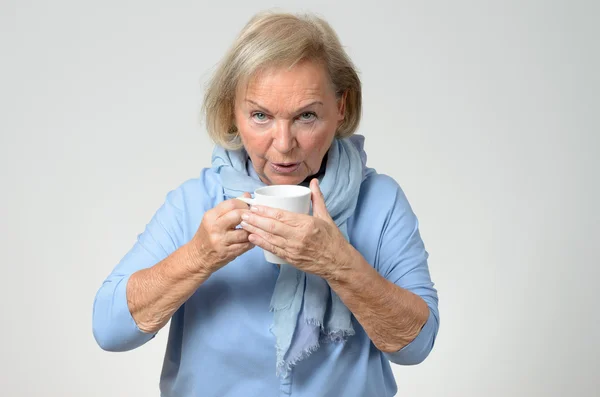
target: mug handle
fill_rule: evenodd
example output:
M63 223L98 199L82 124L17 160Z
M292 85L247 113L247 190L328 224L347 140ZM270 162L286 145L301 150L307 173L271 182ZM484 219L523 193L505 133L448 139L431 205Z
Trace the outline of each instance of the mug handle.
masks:
M250 205L254 205L255 203L255 199L251 198L241 197L237 197L237 199L242 201Z

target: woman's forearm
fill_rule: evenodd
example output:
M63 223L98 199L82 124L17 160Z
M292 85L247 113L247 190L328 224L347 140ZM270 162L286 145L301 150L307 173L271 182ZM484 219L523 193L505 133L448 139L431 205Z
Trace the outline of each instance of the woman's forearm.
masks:
M131 276L127 285L127 303L132 316L140 330L149 333L155 333L167 323L175 312L196 290L210 276L210 272L198 270L206 267L199 266L200 259L190 243L181 247L159 263L149 268L138 271Z
M390 353L398 351L415 339L423 326L427 321L429 314L429 309L425 301L417 295L394 284L383 277L365 260L361 254L348 244L343 264L336 273L327 278L328 283L360 323L376 347L383 352Z

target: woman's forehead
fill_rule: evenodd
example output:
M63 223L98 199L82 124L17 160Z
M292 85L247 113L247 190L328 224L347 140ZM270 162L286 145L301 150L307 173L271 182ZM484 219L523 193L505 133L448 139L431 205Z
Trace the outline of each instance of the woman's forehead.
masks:
M326 70L323 66L317 63L307 61L295 65L291 68L283 67L273 67L265 68L256 73L249 79L241 84L237 93L237 99L242 100L281 100L285 98L299 102L318 99L325 100L334 93L330 83Z

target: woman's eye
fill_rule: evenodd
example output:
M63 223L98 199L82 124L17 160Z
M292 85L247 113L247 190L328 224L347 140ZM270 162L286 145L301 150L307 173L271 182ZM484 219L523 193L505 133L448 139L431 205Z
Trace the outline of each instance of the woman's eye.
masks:
M299 118L302 121L312 121L316 118L316 114L313 112L305 112L301 114Z
M252 114L252 117L255 121L260 122L265 122L267 119L267 115L264 113L260 112L256 112Z

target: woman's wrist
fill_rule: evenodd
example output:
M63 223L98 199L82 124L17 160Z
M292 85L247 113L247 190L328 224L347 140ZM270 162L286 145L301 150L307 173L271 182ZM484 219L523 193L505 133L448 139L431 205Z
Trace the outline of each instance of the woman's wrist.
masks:
M345 240L338 248L333 256L334 260L329 266L329 270L325 275L321 276L330 284L343 283L348 279L354 276L351 275L356 271L358 266L357 255L361 256L348 241Z
M191 241L181 247L185 252L185 268L189 270L191 276L198 276L203 279L208 279L213 272L211 269L213 268L205 256L198 249L196 243L195 245L192 239Z

